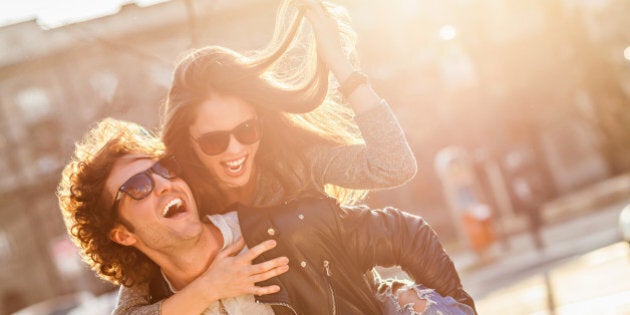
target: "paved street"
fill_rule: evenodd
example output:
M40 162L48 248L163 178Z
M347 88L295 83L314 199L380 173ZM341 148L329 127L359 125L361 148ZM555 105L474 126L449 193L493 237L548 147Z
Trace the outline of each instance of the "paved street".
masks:
M630 314L630 248L627 243L619 242L586 254L566 259L548 266L541 271L504 288L499 289L477 300L477 307L480 314L615 314Z
M518 235L509 240L509 249L494 248L495 260L480 264L472 253L465 251L452 253L453 260L460 271L464 286L477 302L479 313L484 315L501 314L630 314L630 245L621 241L618 225L618 215L625 203L621 202L553 225L545 226L541 234L547 247L541 251L535 250L528 234Z

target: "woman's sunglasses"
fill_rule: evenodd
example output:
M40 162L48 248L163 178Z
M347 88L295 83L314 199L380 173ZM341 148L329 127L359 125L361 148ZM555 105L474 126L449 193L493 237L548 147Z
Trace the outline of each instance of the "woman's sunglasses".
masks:
M240 124L231 130L225 131L217 131L205 133L195 140L201 149L205 154L210 156L219 154L223 152L228 148L230 141L230 136L234 135L235 139L242 144L247 145L252 144L260 140L261 136L261 127L258 119L254 118L246 121Z
M119 202L122 197L122 193L124 193L135 200L141 200L147 197L153 190L155 186L155 183L151 174L152 173L156 174L166 179L171 179L176 178L179 172L179 168L177 163L173 157L169 156L158 161L148 169L134 175L122 184L118 190L114 199L113 209L116 209Z

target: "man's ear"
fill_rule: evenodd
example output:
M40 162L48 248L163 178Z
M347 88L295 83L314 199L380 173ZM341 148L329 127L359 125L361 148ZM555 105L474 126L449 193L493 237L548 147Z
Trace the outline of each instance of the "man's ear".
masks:
M134 234L129 231L124 225L120 224L116 224L116 226L110 230L109 234L109 238L116 243L126 246L131 246L136 243L136 239Z

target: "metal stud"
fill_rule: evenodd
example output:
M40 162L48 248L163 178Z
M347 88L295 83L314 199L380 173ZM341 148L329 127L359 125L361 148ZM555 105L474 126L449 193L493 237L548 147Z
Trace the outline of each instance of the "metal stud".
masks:
M305 261L301 261L300 264L301 267L304 268L307 266L307 262Z
M299 214L298 217L300 220L304 220L304 215L303 214Z
M270 227L267 231L267 232L270 236L274 236L276 233L275 229L271 228Z

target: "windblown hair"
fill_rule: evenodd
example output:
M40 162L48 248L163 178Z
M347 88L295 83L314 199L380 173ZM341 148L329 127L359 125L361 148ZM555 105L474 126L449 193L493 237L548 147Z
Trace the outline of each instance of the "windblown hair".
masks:
M349 107L343 104L334 89L329 89L329 70L316 52L315 41L312 31L303 25L304 13L290 1L284 1L280 8L273 40L264 50L243 54L218 46L210 46L194 50L186 55L177 65L165 105L162 138L169 152L181 162L182 176L189 184L200 206L204 211L220 211L226 206L225 200L213 175L209 172L195 153L189 130L195 121L199 105L216 94L233 96L246 101L254 107L261 118L263 135L255 162L258 170L281 184L286 198L314 188L327 193L344 204L352 204L366 196L364 191L348 189L328 184L324 187L314 187L307 152L314 147L358 144L363 142ZM356 36L349 25L349 18L344 8L325 3L325 9L337 22L345 50L349 57L354 56L354 44Z
M137 124L106 118L89 131L80 142L76 143L73 157L63 170L61 179L57 189L58 200L67 230L72 240L79 248L83 259L100 277L117 285L129 286L147 281L149 276L157 267L150 259L134 247L117 244L109 239L109 232L119 221L118 212L112 210L114 196L106 193L105 184L116 161L123 156L130 154L139 154L151 157L157 157L164 153L164 147L159 139Z

